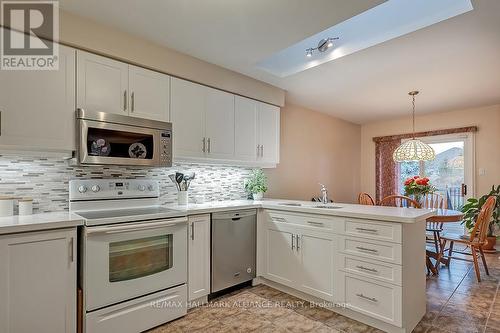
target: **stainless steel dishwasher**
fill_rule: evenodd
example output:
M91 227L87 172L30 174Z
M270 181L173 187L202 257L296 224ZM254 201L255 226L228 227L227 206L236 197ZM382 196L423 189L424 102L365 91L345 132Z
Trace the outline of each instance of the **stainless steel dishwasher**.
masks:
M235 211L212 214L212 227L211 231L212 235L211 280L211 292L214 293L241 283L249 281L256 277L256 209L249 210Z

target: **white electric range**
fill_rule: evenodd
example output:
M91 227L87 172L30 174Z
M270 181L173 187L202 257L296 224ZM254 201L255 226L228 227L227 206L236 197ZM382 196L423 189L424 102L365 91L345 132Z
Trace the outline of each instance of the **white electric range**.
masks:
M85 225L80 233L79 284L83 291L83 324L85 332L91 333L126 332L134 333L143 331L186 314L187 290L187 219L185 212L164 208L159 205L160 191L158 181L142 179L92 179L92 180L70 180L70 210L85 219Z

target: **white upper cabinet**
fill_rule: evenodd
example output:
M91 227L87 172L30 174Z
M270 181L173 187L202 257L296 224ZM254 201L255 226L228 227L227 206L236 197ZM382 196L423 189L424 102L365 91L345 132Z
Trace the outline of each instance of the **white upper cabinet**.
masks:
M259 146L259 153L257 160L265 164L275 164L279 163L280 137L280 109L278 107L263 103L259 103L258 114Z
M128 89L128 64L90 53L82 51L77 51L77 106L82 109L119 114L128 115L128 106L129 102Z
M61 45L59 49L59 70L29 71L0 71L0 148L5 149L47 151L72 151L75 147L75 50Z
M234 95L218 90L210 88L205 88L205 108L206 112L205 119L205 133L207 145L206 149L206 153L209 158L232 159L234 155L235 139L235 120Z
M171 118L173 129L174 159L179 157L188 158L195 158L204 157L206 148L205 135L205 100L204 87L200 85L176 78L172 78L171 83Z
M165 121L169 120L170 86L170 77L166 75L153 71L130 65L129 70L130 109L130 115L136 117L145 118L154 120Z
M170 76L163 74L83 51L77 51L77 107L92 111L98 111L132 116L142 118L163 121L169 121L170 85Z
M257 139L258 101L253 100L235 95L235 159L245 161L256 161L258 150L257 152L258 146Z
M277 107L207 87L184 80L171 78L171 119L174 130L174 159L231 163L256 166L273 167L279 162L279 143L280 109Z

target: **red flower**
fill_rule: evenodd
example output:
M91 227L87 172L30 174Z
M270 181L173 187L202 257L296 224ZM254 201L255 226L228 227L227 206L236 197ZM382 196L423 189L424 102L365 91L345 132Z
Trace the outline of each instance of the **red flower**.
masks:
M414 175L413 179L417 179L421 177L417 176L419 175L415 176Z
M410 185L413 181L413 178L408 178L404 183L405 187L406 186Z

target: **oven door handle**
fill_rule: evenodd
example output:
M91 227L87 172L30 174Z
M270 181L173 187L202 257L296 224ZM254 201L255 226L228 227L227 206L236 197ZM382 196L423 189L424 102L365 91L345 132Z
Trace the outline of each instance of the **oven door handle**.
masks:
M150 222L136 223L123 225L113 226L98 227L88 228L86 232L88 234L108 233L106 234L114 233L119 233L137 231L147 230L154 229L158 229L164 227L172 226L183 223L187 223L187 218L183 217L184 218L178 218L172 219L156 222Z

